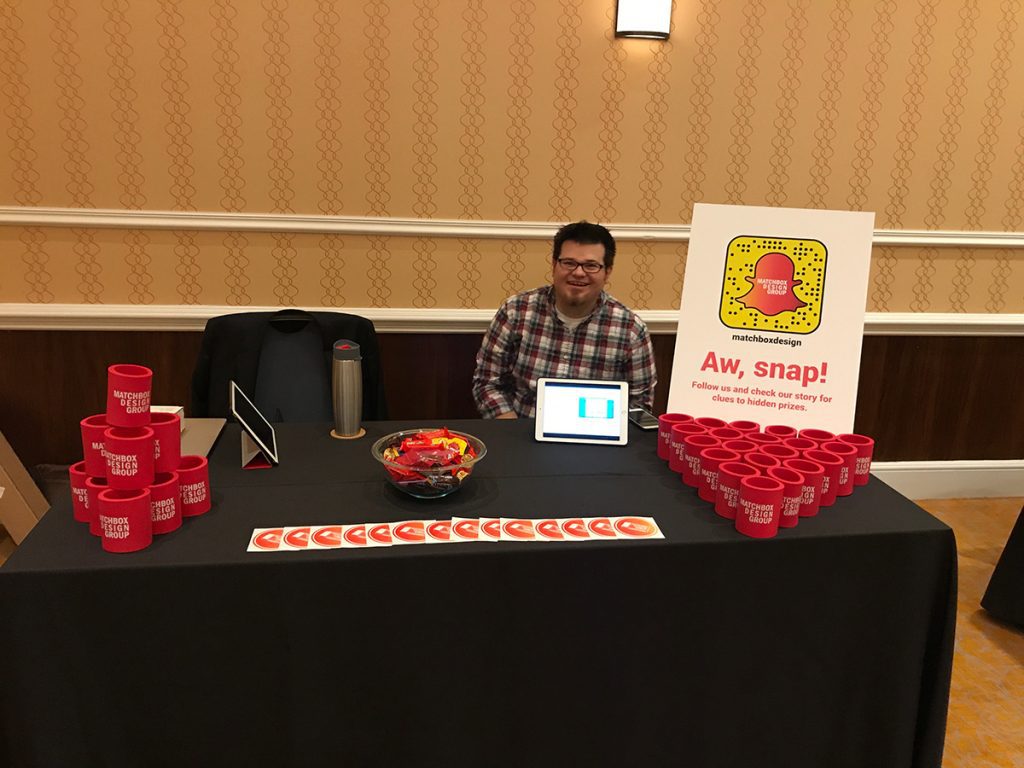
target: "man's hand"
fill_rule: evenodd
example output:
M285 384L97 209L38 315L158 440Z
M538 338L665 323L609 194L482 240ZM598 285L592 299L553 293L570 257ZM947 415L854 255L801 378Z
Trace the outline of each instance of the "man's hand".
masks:
M497 419L517 419L518 417L515 412L509 411L510 412L505 412L495 417Z

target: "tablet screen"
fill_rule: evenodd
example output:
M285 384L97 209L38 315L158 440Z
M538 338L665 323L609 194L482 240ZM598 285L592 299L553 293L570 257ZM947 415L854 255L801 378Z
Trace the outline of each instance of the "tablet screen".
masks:
M243 428L257 444L270 461L274 464L278 464L278 454L274 429L234 381L231 381L229 390L231 411Z
M622 445L627 442L628 382L619 382L541 378L538 382L537 419L535 437L542 441L579 442Z

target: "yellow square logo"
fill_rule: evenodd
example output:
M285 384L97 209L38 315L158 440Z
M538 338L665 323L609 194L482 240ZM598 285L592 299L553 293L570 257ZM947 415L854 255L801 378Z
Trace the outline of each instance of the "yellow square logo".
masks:
M730 241L727 249L719 318L728 328L799 334L811 334L819 327L823 305L827 250L824 244L817 240L755 236L737 236Z

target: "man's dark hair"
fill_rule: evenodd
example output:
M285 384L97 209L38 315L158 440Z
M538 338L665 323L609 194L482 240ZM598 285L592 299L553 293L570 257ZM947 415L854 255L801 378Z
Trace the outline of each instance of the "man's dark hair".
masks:
M566 224L558 230L554 239L552 261L559 259L563 243L567 241L575 242L583 245L600 244L605 248L604 262L606 269L610 269L613 265L616 249L615 241L608 229L601 225L584 221Z

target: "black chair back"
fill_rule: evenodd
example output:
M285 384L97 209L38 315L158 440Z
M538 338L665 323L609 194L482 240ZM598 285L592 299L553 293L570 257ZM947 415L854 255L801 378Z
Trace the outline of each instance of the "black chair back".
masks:
M336 312L310 312L288 309L277 312L247 312L214 317L207 322L200 352L192 378L192 409L189 415L197 417L230 417L228 383L233 379L271 422L329 421L333 419L331 400L331 363L334 340L345 338L359 343L362 357L363 420L378 420L388 418L381 375L378 341L372 322L359 316Z

